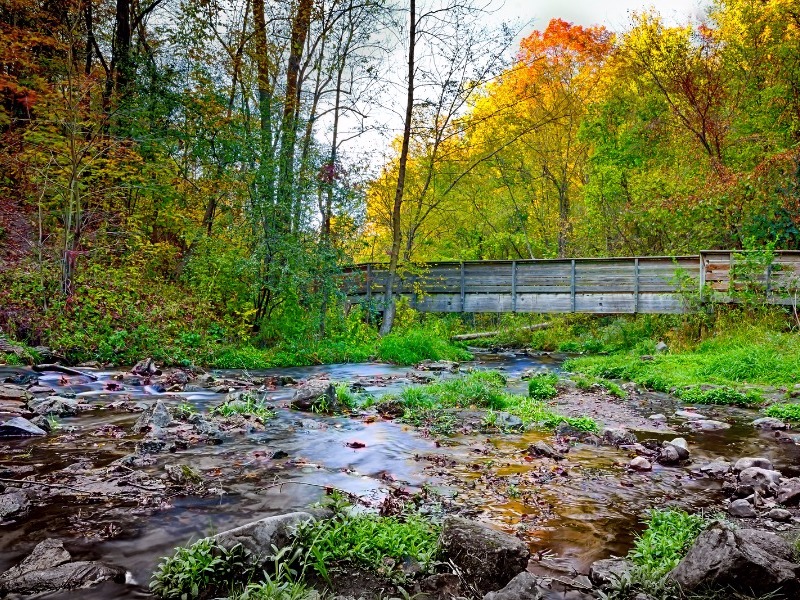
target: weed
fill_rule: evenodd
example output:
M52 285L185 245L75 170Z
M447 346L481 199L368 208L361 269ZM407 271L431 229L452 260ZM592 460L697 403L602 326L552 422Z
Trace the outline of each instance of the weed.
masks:
M50 431L56 431L61 428L61 424L59 420L56 415L51 414L47 414L45 418Z
M357 405L357 397L350 389L348 383L338 383L335 387L337 402L340 407L349 410L354 409Z
M265 420L273 418L276 414L273 408L255 395L251 393L242 393L235 397L228 399L224 402L213 409L213 413L225 417L229 417L237 415L248 416L253 416Z
M186 420L190 419L193 415L198 414L197 409L191 403L187 402L183 402L177 406L174 413L176 418L182 420Z
M548 400L557 396L558 392L556 385L558 382L558 376L551 373L537 375L530 379L528 386L528 393L531 398L538 400Z
M247 581L252 577L253 571L248 551L238 544L230 549L226 549L207 537L187 547L177 547L172 557L164 557L153 576L150 585L151 592L160 598L186 600L213 597L230 592L240 581Z
M647 528L636 540L633 548L627 557L645 573L648 579L659 579L674 568L689 549L696 538L709 522L703 515L692 515L680 510L668 509L655 509L648 512Z
M767 416L781 419L785 421L796 422L794 423L800 422L800 404L796 403L784 403L780 404L774 404L766 408L764 412Z
M381 360L403 365L413 365L427 359L434 360L451 360L458 361L471 360L474 356L464 348L456 345L430 331L421 329L411 329L403 333L393 333L382 338L378 344L377 353Z

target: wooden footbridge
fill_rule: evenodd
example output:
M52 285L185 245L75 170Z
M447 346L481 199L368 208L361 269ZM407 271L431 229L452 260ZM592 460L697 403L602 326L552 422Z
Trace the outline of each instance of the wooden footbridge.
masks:
M495 312L564 313L680 313L692 310L704 302L737 302L748 292L775 304L794 304L800 285L800 251L776 251L770 262L739 251L703 251L699 255L669 257L589 258L497 261L431 262L398 269L395 293L408 299L413 307L423 312L457 312L472 313ZM370 305L376 310L382 310L388 273L387 264L368 263L350 268L346 273L345 291L350 302Z

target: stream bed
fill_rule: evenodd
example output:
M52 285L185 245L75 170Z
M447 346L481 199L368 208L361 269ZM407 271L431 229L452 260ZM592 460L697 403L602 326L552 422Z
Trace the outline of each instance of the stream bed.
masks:
M178 545L267 516L302 509L321 498L328 487L344 490L378 506L389 490L431 494L431 505L489 522L526 540L535 559L531 570L583 574L594 560L628 552L647 509L671 505L693 510L722 510L722 481L701 475L697 467L720 457L729 461L748 456L766 456L785 476L800 476L800 446L750 424L759 411L718 407L697 407L704 415L731 425L729 429L697 432L676 414L676 400L664 394L632 392L624 401L599 392L570 391L555 400L555 409L565 414L590 416L607 426L623 426L635 432L640 442L685 437L691 451L691 464L673 467L655 466L644 474L625 469L632 455L617 447L580 443L570 447L565 461L532 459L524 450L540 439L552 443L552 432L488 433L480 428L481 415L475 416L475 426L446 437L432 437L409 425L380 418L368 409L350 417L298 412L287 407L295 389L290 384L265 391L277 412L262 431L227 436L220 445L198 445L159 454L141 469L154 478L164 477L165 465L187 465L203 476L206 492L162 499L157 505L64 493L60 500L33 507L25 518L0 523L0 573L15 564L44 538L63 538L76 559L100 559L127 569L129 585L104 584L93 589L49 594L45 598L145 598L150 576L160 559ZM60 427L45 437L0 439L0 470L7 479L44 478L58 471L103 467L134 452L139 435L130 432L140 413L122 409L102 409L60 419ZM58 394L73 394L82 402L99 406L124 400L131 403L161 401L171 408L187 403L200 411L223 402L229 390L186 385L187 391L162 392L156 386L127 384L121 371L93 370L97 380L0 366L0 381L34 381ZM361 383L365 393L378 397L408 385L408 368L371 363L253 371L212 371L216 381L290 377L299 380L326 375L334 382ZM519 379L524 371L558 369L560 361L548 356L534 357L511 354L483 355L461 368L500 369L509 379L509 390L524 393L526 382ZM665 422L647 418L657 412L668 416Z

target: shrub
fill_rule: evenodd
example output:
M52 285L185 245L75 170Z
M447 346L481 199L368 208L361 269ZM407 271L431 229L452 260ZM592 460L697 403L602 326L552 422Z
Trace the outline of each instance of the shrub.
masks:
M558 382L558 376L551 373L539 374L530 379L528 386L528 393L531 398L538 400L548 400L557 396L558 392L556 385Z

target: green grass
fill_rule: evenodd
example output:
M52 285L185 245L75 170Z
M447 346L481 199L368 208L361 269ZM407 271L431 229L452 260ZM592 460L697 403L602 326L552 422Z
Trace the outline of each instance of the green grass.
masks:
M760 394L754 391L741 392L728 386L723 386L718 388L704 389L697 387L691 387L676 391L676 395L685 402L695 404L729 405L752 406L758 406L764 401Z
M766 408L764 411L767 416L781 419L782 420L796 423L800 423L800 404L796 403L783 403L781 404L774 404Z
M598 431L598 424L588 417L567 417L557 414L541 399L509 393L505 388L506 380L502 374L494 371L475 371L463 376L446 380L423 386L411 386L406 388L398 395L385 396L381 403L398 403L404 408L403 421L418 426L433 422L437 429L444 431L446 424L455 424L455 418L449 409L467 409L472 408L489 410L488 415L496 415L496 411L505 411L520 418L525 426L533 425L552 429L562 422L566 422L581 430ZM553 381L553 374L540 378L544 381Z
M398 580L405 579L401 566L408 560L416 561L424 572L429 571L437 558L439 527L423 517L412 514L402 519L395 517L382 517L372 514L352 514L348 512L338 512L333 518L313 522L301 527L298 532L298 539L308 554L307 565L328 581L329 571L338 564L347 563L367 568L380 574Z
M245 392L233 399L227 400L213 409L213 414L225 417L229 417L237 415L248 416L253 416L265 420L273 418L276 414L272 407L267 404L264 400L260 399L254 394Z
M548 400L557 396L558 392L556 385L558 382L558 376L551 373L538 374L530 379L528 386L528 395L532 398L538 400Z
M433 332L417 328L400 333L391 333L380 340L377 346L377 357L381 360L402 365L413 365L428 359L436 361L440 360L461 361L471 360L474 356L464 348L453 344L446 339Z
M352 410L357 407L358 401L357 396L350 390L350 386L346 383L338 383L335 387L337 402L340 408L341 409Z
M696 538L710 521L700 515L692 515L680 510L668 509L649 510L646 530L637 538L628 558L645 574L647 579L660 579L675 567L687 552Z

